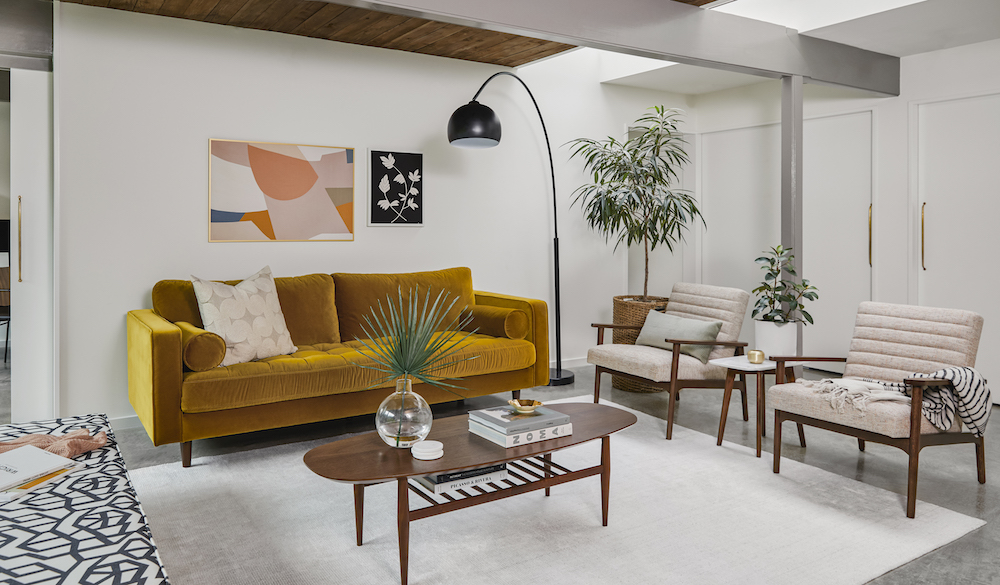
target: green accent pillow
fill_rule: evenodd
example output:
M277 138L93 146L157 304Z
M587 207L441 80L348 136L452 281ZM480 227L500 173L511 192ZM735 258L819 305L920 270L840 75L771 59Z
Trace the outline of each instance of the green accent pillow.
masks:
M724 322L715 320L707 321L679 317L650 310L635 342L636 345L644 345L663 348L669 350L673 350L673 344L665 342L665 339L700 341L715 341ZM714 346L708 345L697 345L681 344L680 352L699 359L703 363L707 363Z

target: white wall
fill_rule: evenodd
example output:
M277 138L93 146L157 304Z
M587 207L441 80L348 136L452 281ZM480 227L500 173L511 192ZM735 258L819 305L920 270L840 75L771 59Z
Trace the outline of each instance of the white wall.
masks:
M10 102L0 102L0 219L10 219L10 214ZM5 254L0 254L0 265L6 265L7 259Z
M59 183L60 413L104 411L114 418L133 415L127 400L125 312L150 306L150 289L157 280L188 277L241 278L268 264L278 276L337 271L388 272L471 266L476 288L548 300L551 309L551 201L546 157L537 119L526 93L512 79L495 79L479 99L494 108L503 121L504 141L492 151L470 151L449 147L444 136L447 120L498 67L421 55L69 4L57 4L56 53ZM208 139L222 138L355 147L356 153L355 242L271 243L208 243ZM558 177L563 301L563 362L581 361L594 338L590 323L610 316L610 296L624 293L627 261L586 228L579 210L569 210L569 194L584 180L579 163L568 164L565 142L578 136L600 137L616 133L645 109L668 99L658 92L599 86L590 56L573 54L561 61L549 60L521 70L549 123ZM368 147L423 152L426 170L424 228L367 228L365 210Z

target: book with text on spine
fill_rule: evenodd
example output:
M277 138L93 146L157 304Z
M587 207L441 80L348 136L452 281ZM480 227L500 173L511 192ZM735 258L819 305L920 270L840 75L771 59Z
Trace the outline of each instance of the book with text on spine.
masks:
M485 467L466 469L429 475L424 476L435 483L443 483L487 474L506 469L506 462Z
M470 419L469 424L469 431L498 445L509 448L572 435L572 423L568 423L536 430L513 434L505 434Z
M544 407L539 407L532 413L518 413L511 405L493 408L470 411L468 419L505 434L513 434L566 424L570 422L569 415Z
M440 483L433 482L430 478L423 476L413 478L423 487L436 495L445 492L470 487L481 484L493 483L507 479L507 470L505 468L500 470L477 476Z
M14 449L0 454L0 491L6 491L52 473L58 470L75 466L76 462L72 460L41 449L32 445L23 445Z

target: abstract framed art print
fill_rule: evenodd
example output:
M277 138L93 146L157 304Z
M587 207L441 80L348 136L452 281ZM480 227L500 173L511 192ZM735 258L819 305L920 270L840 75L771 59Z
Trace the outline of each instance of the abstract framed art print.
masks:
M354 237L354 148L211 139L210 143L209 242L262 241L352 241Z
M368 208L369 226L423 226L423 183L422 154L375 150L369 150L369 182L370 194Z

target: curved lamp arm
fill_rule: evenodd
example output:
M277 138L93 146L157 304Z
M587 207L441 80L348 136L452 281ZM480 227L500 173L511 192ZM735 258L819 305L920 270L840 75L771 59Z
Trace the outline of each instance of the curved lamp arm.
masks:
M503 75L511 77L518 81L528 94L537 112L544 136L549 161L552 192L553 217L554 283L555 301L554 305L556 362L556 368L550 370L550 385L560 385L571 384L574 380L573 372L563 372L561 357L561 303L559 249L558 234L558 218L556 188L553 157L546 126L538 104L532 92L525 82L515 74L505 71L500 71L490 76L481 86L470 103L478 104L477 99L481 93L490 82L497 77Z

